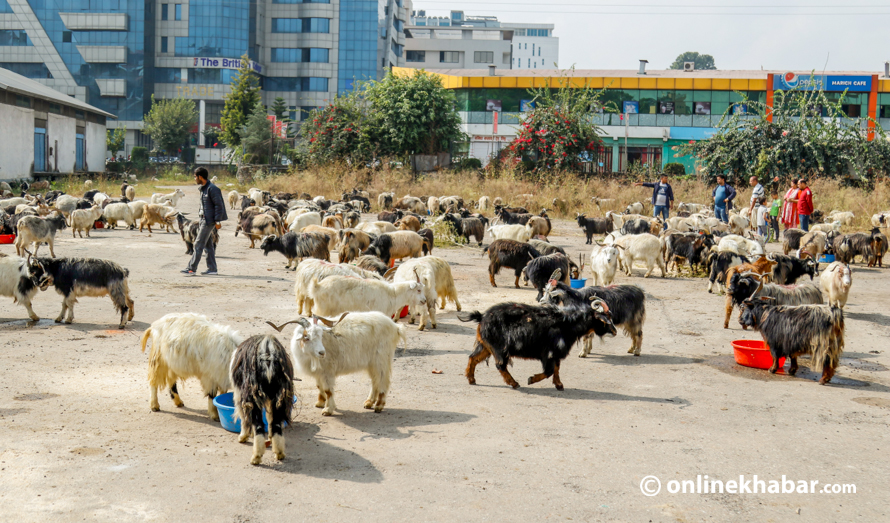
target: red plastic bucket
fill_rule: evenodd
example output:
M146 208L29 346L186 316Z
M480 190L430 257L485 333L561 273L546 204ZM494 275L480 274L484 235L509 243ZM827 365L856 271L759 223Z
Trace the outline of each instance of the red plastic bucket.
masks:
M15 240L16 236L14 234L10 234L8 235L0 235L0 244L13 244Z
M103 229L104 227L104 223L100 221L96 221L95 223L94 221L94 228L97 229Z
M734 350L734 356L737 364L748 367L762 369L769 369L773 363L773 358L769 348L763 340L736 340L731 343ZM784 366L785 358L783 357L779 359L779 366L780 370Z

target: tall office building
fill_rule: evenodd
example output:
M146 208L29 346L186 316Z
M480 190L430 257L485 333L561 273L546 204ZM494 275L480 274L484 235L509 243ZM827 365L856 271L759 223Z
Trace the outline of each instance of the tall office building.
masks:
M195 138L203 145L200 128L219 125L223 102L242 55L247 54L255 71L260 74L264 104L271 105L276 96L284 98L295 121L308 109L322 106L336 94L351 89L355 80L380 79L390 67L404 65L404 28L412 6L408 0L0 0L0 66L32 78L117 116L117 122L109 121L109 127L127 126L127 153L133 145L148 145L148 139L141 133L143 116L150 108L152 94L159 99L182 97L195 100L202 114Z

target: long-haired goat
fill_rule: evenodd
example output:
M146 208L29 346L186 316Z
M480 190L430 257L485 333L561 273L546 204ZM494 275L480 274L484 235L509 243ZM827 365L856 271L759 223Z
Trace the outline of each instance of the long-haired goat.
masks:
M823 293L816 284L809 282L796 285L783 286L771 283L767 284L763 281L768 278L768 274L760 274L752 272L739 272L731 276L727 291L727 299L734 305L739 305L748 298L771 297L776 299L776 305L790 305L823 304ZM724 328L728 328L726 322L731 311L729 307Z
M15 240L16 251L18 256L23 256L26 250L32 243L36 244L33 254L36 256L41 243L47 243L50 251L51 257L55 258L54 249L54 239L57 232L66 228L66 224L64 216L59 211L54 211L48 218L41 218L37 216L26 216L20 219L16 225L17 231L17 236Z
M726 281L726 275L730 268L738 265L750 263L748 258L731 252L711 252L708 256L708 265L710 268L709 277L708 292L712 294L714 283L717 283L719 293L723 293L723 288Z
M290 348L295 366L301 374L315 379L318 390L317 408L323 408L322 415L331 416L336 409L334 397L336 377L363 371L367 372L371 379L371 388L368 399L364 403L364 408L373 410L378 413L383 411L391 384L392 363L399 341L406 345L405 327L394 322L385 314L378 312L352 312L342 315L336 323L324 318L314 317L311 321L304 318L289 323L298 323L291 341ZM283 326L272 326L280 331Z
M551 377L556 390L564 390L559 375L560 363L566 358L572 346L585 335L594 334L601 336L617 334L606 304L601 300L594 298L589 307L560 310L552 306L537 306L518 303L504 303L493 306L483 313L476 311L466 314L458 314L459 321L478 321L475 348L469 358L466 374L469 384L475 385L475 366L493 356L498 370L506 383L515 389L520 387L507 369L513 358L536 359L542 363L543 372L529 377L528 381L530 385Z
M775 304L775 298L765 296L757 298L751 298L743 301L740 322L743 326L757 328L769 347L773 358L773 363L769 370L772 374L777 371L780 358L789 357L791 362L788 374L795 375L798 369L797 358L805 354L811 354L811 370L823 373L818 383L826 385L834 375L844 348L844 336L845 326L842 308L823 305L781 306Z
M294 288L299 314L303 314L304 308L307 314L312 314L313 301L310 297L308 291L311 283L318 279L333 275L352 276L358 276L382 281L383 277L375 272L358 268L335 264L319 259L312 258L306 260L298 265L295 275L295 284ZM355 269L363 270L360 275Z
M523 281L527 286L530 283L538 292L535 301L540 300L543 294L544 289L557 270L560 275L558 279L564 283L568 283L571 273L580 274L580 268L570 258L560 253L555 253L547 256L540 256L530 261L522 271Z
M231 390L230 366L234 352L245 339L231 327L210 322L206 316L192 313L170 313L155 321L143 334L141 340L142 353L146 351L147 341L151 339L149 358L148 378L150 389L150 407L152 411L159 411L158 390L169 388L172 400L177 407L184 407L177 388L177 382L192 377L197 378L201 383L203 393L208 397L208 415L215 421L219 421L219 415L213 403L213 397Z
M823 272L820 278L821 287L827 299L828 304L833 307L844 308L847 301L850 288L852 284L852 270L849 265L844 263L835 261L830 264Z
M31 301L39 289L31 274L28 260L15 256L0 255L0 296L12 297L15 303L19 303L25 307L31 320L38 321L39 317L32 309Z
M330 276L310 282L307 293L312 302L316 315L331 316L345 312L378 311L395 318L406 305L410 307L424 306L426 302L424 286L415 274L415 281L391 283L354 276Z
M285 459L285 442L282 431L283 425L291 423L294 392L294 369L288 352L275 336L267 335L254 335L240 344L232 357L230 371L235 409L235 414L241 419L241 430L238 440L243 443L252 435L254 439L254 447L251 464L256 465L260 464L265 451L266 433L263 417L263 409L269 416L268 422L271 435L272 450L278 460Z
M885 234L881 233L879 228L876 227L871 230L871 255L868 261L868 267L882 267L883 262L883 258L886 254L890 246L890 242Z
M576 215L577 223L584 231L586 235L586 244L593 244L593 234L607 234L613 230L613 219L611 215L604 218L587 218L585 213L580 213Z
M450 266L444 259L431 256L408 260L398 267L393 276L393 282L408 282L418 280L422 282L427 305L410 308L409 324L413 324L418 315L419 330L424 330L428 319L431 321L432 328L437 328L436 310L437 300L441 298L440 309L444 309L448 299L454 302L457 311L461 311L461 306L459 301Z
M772 271L772 281L777 284L782 285L792 285L801 277L809 275L811 282L815 275L817 262L811 258L800 259L785 255L773 254L768 254L767 258L777 263Z
M468 244L472 235L476 241L478 246L482 246L485 228L481 220L474 218L463 218L454 214L444 214L443 221L452 225L458 235L464 237Z
M496 240L484 248L482 254L488 253L490 262L489 269L490 282L493 287L497 287L495 281L495 277L502 267L514 269L515 277L515 287L519 289L519 280L523 270L530 261L540 256L540 253L530 245L512 240L501 239L503 240Z
M181 213L177 211L176 217L182 239L187 246L187 250L185 254L190 255L194 254L194 244L197 239L200 224L198 220L193 221L189 220ZM219 232L214 228L211 232L211 240L215 246L218 245L219 239Z
M287 258L288 262L285 267L295 270L302 259L309 257L330 261L330 253L328 247L329 237L323 234L286 232L283 236L271 235L263 238L260 247L266 257L272 251L281 253Z
M399 260L405 258L417 258L422 256L424 240L420 235L413 231L397 231L395 232L382 234L375 240L371 244L363 254L370 254L378 256L383 262L388 264L392 260Z

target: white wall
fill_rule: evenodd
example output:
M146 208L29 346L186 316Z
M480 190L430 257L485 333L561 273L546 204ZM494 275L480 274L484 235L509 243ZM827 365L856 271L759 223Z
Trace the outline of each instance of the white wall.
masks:
M514 36L513 41L513 58L514 60L513 69L554 69L554 63L558 63L559 47L559 39L555 37L538 37Z
M34 145L33 131L34 127L34 114L33 110L0 103L0 125L5 131L0 142L0 179L7 180L29 177L33 163Z
M105 170L106 147L106 126L90 122L86 122L85 145L86 152L84 169L93 172L101 172Z
M59 159L57 164L59 172L64 173L68 173L73 172L76 159L76 142L75 138L76 130L76 120L72 118L50 113L47 115L48 119L47 127L48 141L48 147L53 147L53 156L49 156L47 167L47 171L53 171L56 167L56 157ZM59 144L56 146L56 140Z

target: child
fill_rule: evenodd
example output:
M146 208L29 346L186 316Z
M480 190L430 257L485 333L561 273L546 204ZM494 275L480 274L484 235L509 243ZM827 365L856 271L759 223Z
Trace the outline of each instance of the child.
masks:
M757 203L757 205L754 209L756 219L758 234L766 240L768 231L769 215L770 210L765 206L766 202L766 198L762 198Z
M771 193L772 202L769 213L770 225L774 233L775 242L779 240L779 226L778 217L782 207L782 200L778 196L778 192L774 189Z

